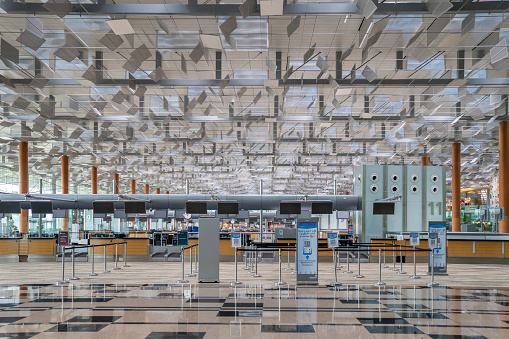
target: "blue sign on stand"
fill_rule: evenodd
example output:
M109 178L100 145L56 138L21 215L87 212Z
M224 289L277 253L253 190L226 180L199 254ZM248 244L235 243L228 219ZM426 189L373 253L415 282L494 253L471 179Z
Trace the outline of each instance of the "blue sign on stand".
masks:
M318 247L318 219L314 218L312 219L299 219L297 225L297 284L318 284L318 261L317 257Z
M177 245L180 246L188 246L188 232L186 231L178 231L177 236Z
M432 268L434 270L434 274L440 274L447 275L447 236L446 221L429 221L429 239L435 236L435 248L433 249L434 253L434 257L433 268L432 265L432 255L430 251L429 258L428 273L431 273Z

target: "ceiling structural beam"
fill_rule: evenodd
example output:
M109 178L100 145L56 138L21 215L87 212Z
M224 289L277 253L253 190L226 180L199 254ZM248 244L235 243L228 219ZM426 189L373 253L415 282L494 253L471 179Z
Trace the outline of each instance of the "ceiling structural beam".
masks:
M353 81L349 79L336 79L337 83L342 86L372 86L377 85L402 87L411 86L418 87L441 86L509 86L509 78L493 78L469 79L459 83L453 82L458 79L427 79L376 79L370 82L365 79L357 79ZM157 82L147 79L140 79L135 81L139 85L152 86L169 86L178 87L201 86L219 86L223 80L219 79L210 79L206 80L194 79L163 79ZM289 79L285 81L280 80L280 86L310 86L325 85L330 86L330 80L326 79ZM231 79L226 86L257 86L264 87L264 79ZM105 79L96 81L95 86L129 86L129 79ZM49 79L47 86L82 86L78 81L71 79ZM12 83L22 85L29 85L33 79L11 79Z
M223 16L240 15L239 4L198 4L191 1L188 5L180 4L108 4L100 2L96 4L74 4L73 8L68 15L128 15L161 16L169 15L174 16L182 15L195 16ZM355 3L318 3L316 4L285 4L283 8L283 15L289 16L300 15L362 15ZM504 12L509 9L509 3L505 1L496 1L474 2L452 2L452 6L447 13L485 13ZM427 7L426 3L377 3L376 14L431 14ZM7 0L0 4L0 8L8 14L13 14L54 15L43 7L44 3L24 3ZM258 6L250 16L260 16L260 10Z

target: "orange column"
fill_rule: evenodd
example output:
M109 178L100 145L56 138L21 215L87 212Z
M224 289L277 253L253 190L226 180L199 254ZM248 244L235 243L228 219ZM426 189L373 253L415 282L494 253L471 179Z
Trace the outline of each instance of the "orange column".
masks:
M97 172L97 167L93 166L91 168L91 182L92 194L97 194L98 192Z
M114 179L115 185L114 194L119 194L119 174L117 173L114 174Z
M62 156L61 159L61 170L62 190L62 194L68 194L69 192L69 171L68 156ZM68 216L63 219L63 226L62 230L64 231L68 231L69 227L69 218Z
M169 190L168 192L167 190L165 194L169 194Z
M145 184L145 194L149 194L149 185L147 184Z
M423 156L421 160L421 165L424 166L429 166L429 157L427 156Z
M19 142L19 183L19 193L24 194L28 193L29 182L28 173L28 146L27 142ZM28 234L28 210L22 208L21 212L20 217L19 229L22 234Z
M461 183L460 185L461 175L461 143L453 143L452 146L452 232L461 232L460 207L460 191Z
M509 121L501 121L499 124L499 205L501 208L505 208L505 220L499 222L499 233L509 233L509 224L508 220L509 208L509 144L508 146L509 138Z
M156 188L156 194L160 194L161 192L160 188Z
M132 179L131 182L131 194L136 194L136 180Z

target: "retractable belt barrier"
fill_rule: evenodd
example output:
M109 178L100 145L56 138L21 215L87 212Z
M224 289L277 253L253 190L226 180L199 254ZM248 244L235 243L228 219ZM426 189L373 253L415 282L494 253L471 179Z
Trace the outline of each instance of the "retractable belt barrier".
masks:
M80 278L76 277L75 270L75 250L81 248L92 248L91 273L87 276L97 276L98 274L94 272L95 260L95 246L104 246L104 270L100 273L107 273L111 272L107 268L107 246L115 246L115 257L113 270L119 270L122 268L118 266L118 244L124 244L123 259L124 265L121 267L131 267L127 263L127 242L117 242L108 244L98 245L86 245L64 246L63 245L61 254L62 258L62 280L57 282L56 281L56 285L62 285L67 283L72 280L79 280ZM65 258L67 250L71 250L72 273L70 278L65 279Z

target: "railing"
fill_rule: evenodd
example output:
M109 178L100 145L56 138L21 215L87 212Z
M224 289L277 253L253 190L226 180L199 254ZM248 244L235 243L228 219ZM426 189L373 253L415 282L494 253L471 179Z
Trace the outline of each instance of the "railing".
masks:
M97 245L86 245L64 246L63 245L61 253L62 259L62 280L57 282L56 284L59 285L65 284L72 280L79 280L80 278L76 277L75 270L75 250L79 248L92 248L91 272L88 276L95 276L99 275L94 272L95 260L95 247L104 247L104 270L100 273L107 273L111 272L107 268L107 246L115 246L115 258L113 270L118 270L122 268L118 266L118 255L119 257L118 247L119 243L124 245L123 256L123 263L122 267L130 267L127 263L127 242L125 241L123 242L119 242L107 244ZM72 270L72 274L70 278L65 279L65 255L68 250L71 251Z

